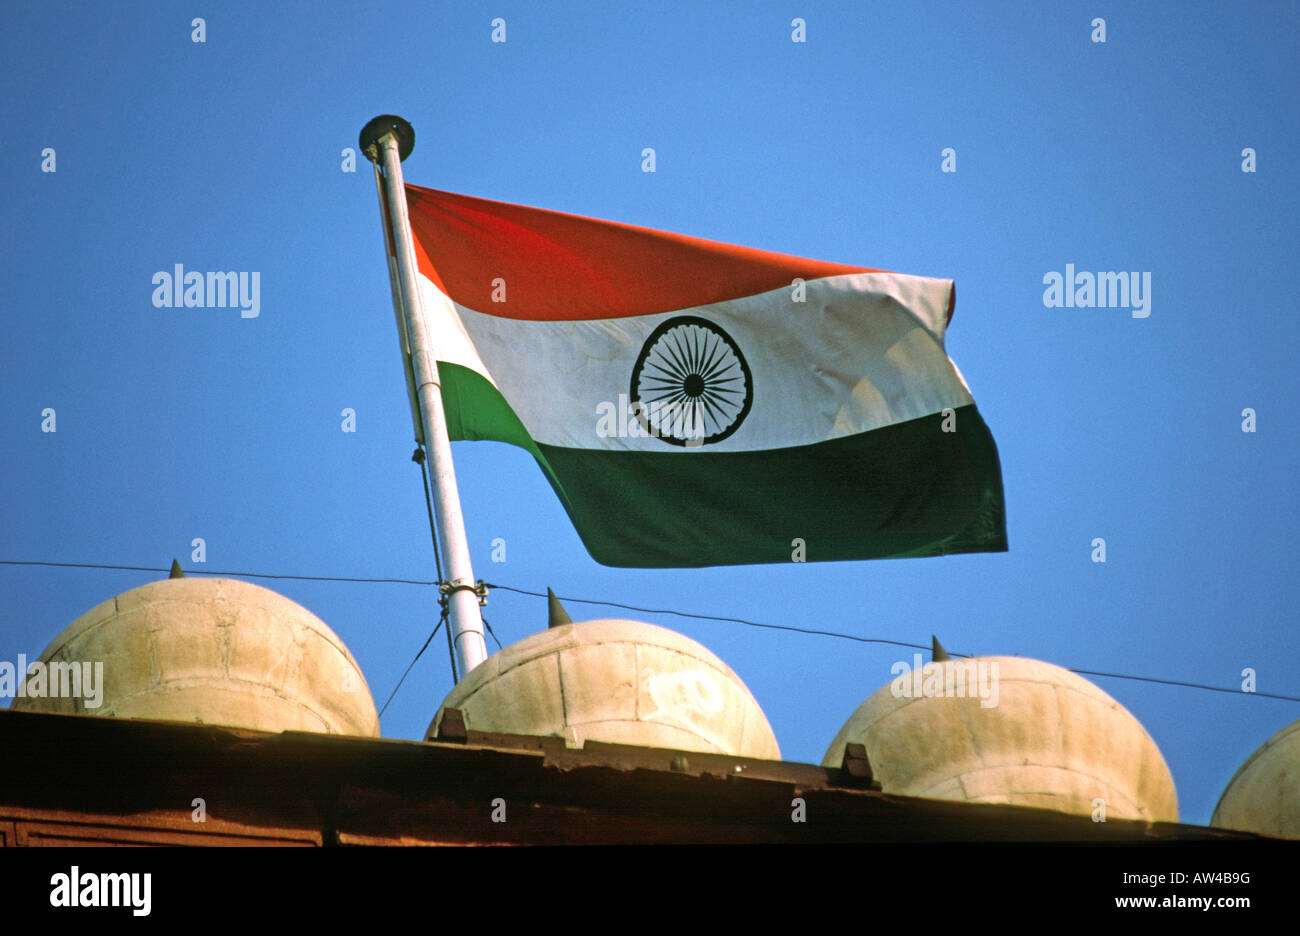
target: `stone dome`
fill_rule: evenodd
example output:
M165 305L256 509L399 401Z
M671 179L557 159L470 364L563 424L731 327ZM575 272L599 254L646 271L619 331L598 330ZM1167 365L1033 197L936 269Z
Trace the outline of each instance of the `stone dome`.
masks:
M1020 657L982 657L929 663L902 673L863 702L839 731L828 750L822 765L839 767L848 743L862 743L884 793L982 803L1013 804L1092 816L1095 799L1105 800L1105 817L1176 822L1179 813L1172 776L1156 744L1135 717L1095 684L1057 665Z
M237 580L205 578L172 578L134 588L90 610L67 627L40 655L41 662L92 664L102 663L101 699L95 707L84 686L79 697L17 697L12 709L205 723L275 732L287 730L379 736L378 716L368 686L354 658L332 630L308 610L267 588Z
M447 696L428 729L427 738L435 738L445 708L459 708L469 729L497 732L565 737L572 746L581 746L586 740L780 760L778 745L764 713L740 678L712 652L693 640L663 627L628 620L602 619L551 627L500 650L469 673Z
M1300 721L1296 721L1277 732L1250 756L1235 773L1222 794L1210 822L1212 826L1300 840Z

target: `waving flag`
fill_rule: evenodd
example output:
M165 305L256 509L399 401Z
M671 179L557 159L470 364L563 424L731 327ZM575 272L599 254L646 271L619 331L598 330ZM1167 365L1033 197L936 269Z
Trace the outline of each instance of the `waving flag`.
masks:
M654 230L409 186L407 194L428 335L437 358L451 439L494 440L520 445L535 456L593 558L611 566L669 567L920 556L1006 550L1002 482L995 444L943 342L954 301L954 283L772 253Z

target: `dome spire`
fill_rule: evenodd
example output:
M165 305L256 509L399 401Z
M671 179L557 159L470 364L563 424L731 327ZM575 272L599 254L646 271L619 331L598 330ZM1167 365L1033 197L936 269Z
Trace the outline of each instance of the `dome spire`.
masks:
M572 623L570 616L552 590L548 587L547 591L548 605L548 629L567 625Z
M932 660L935 662L943 662L951 659L949 654L940 642L936 636L932 634Z

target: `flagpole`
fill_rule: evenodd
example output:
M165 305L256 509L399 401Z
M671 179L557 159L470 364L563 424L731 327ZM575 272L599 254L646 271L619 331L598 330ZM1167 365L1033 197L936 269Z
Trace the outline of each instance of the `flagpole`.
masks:
M385 254L389 271L391 292L403 372L407 387L408 399L414 430L415 443L423 447L424 437L415 382L413 377L405 317L405 308L402 299L395 249L390 228L383 172L377 162L373 166L379 203L381 208L381 225L383 229L385 244Z
M403 339L404 355L409 350L409 379L413 379L420 418L416 426L417 439L422 435L428 453L433 484L435 516L440 535L438 543L447 580L444 590L448 600L449 620L461 679L487 657L483 626L456 481L436 359L425 325L401 166L414 147L414 132L407 120L385 114L370 121L360 133L360 148L382 173L380 205L386 227L390 275L393 280L395 308L399 299L404 315L399 317L399 339Z

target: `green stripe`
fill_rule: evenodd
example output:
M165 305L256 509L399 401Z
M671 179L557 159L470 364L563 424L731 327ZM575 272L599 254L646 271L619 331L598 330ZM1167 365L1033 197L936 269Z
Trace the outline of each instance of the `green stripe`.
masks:
M450 440L486 440L499 441L517 445L540 457L540 454L522 423L501 394L483 375L467 367L446 362L437 363Z
M495 439L519 445L536 456L592 557L604 565L626 567L686 567L791 561L795 539L803 539L806 561L859 560L1007 550L1000 464L991 434L974 405L955 410L955 432L942 432L943 416L936 414L866 433L812 445L757 452L721 453L704 451L624 452L567 448L535 443L496 389L476 372L440 363L452 439Z
M448 428L449 439L453 441L474 441L487 440L509 443L524 449L534 456L571 518L576 516L564 486L555 475L542 452L498 389L480 373L464 366L445 362L438 362L441 391Z

